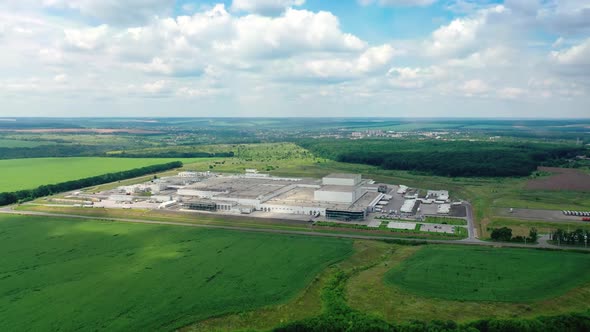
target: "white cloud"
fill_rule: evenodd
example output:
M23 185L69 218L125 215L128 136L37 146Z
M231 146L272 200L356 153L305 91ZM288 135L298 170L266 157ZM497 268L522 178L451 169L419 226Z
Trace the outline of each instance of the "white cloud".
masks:
M464 19L456 19L446 26L442 26L432 33L432 39L427 46L427 51L430 55L441 56L451 55L462 52L466 49L473 47L477 44L477 32L483 24L482 20L477 18L471 19L466 18Z
M316 79L334 82L358 79L376 74L385 74L387 66L389 65L396 54L396 50L390 45L387 44L369 48L356 57L327 57L316 59L297 61L291 61L287 63L279 62L277 71L282 73L285 77L292 77L296 79ZM279 68L292 67L290 72Z
M359 71L366 73L381 69L382 68L389 63L396 53L396 50L390 45L385 45L370 48L361 55L357 62L357 67Z
M358 0L359 4L365 6L369 5L374 4L385 7L408 6L430 6L438 0Z
M563 44L565 41L566 40L562 37L560 37L552 44L552 48L558 48L563 45Z
M108 25L102 25L97 27L92 28L78 29L65 29L64 32L65 37L64 40L67 46L77 50L90 51L95 50L103 46L106 41L108 30Z
M559 51L555 51L551 52L551 58L557 63L563 65L590 65L590 38L589 38L577 45L575 45L570 48Z
M498 93L499 97L505 99L517 99L523 97L526 93L527 92L525 89L513 87L507 87L499 90Z
M421 89L434 84L438 81L446 77L446 74L444 70L435 66L429 67L418 67L414 68L410 67L395 67L390 69L387 74L388 82L392 87L407 89Z
M473 15L452 20L449 24L440 27L434 31L424 45L428 55L438 57L444 57L461 56L485 47L489 47L501 40L506 40L508 41L516 35L506 20L508 14L505 7L501 5L497 5L492 7L479 10Z
M126 0L122 1L116 0L42 0L44 6L48 8L52 8L73 10L79 12L81 15L98 19L106 23L117 25L125 25L143 23L161 14L165 14L171 11L174 4L174 0Z
M181 67L188 70L199 62L215 60L233 64L237 67L245 68L251 67L252 62L262 59L283 58L310 52L358 52L366 49L366 43L354 35L342 32L338 18L327 12L314 13L309 11L289 9L280 17L267 17L256 15L237 17L228 13L223 5L217 5L211 9L191 16L181 16L174 19L161 19L146 27L129 29L114 36L111 50L124 59L141 61L149 67L142 68L147 71L176 72L172 67ZM206 63L200 63L202 68Z
M290 7L300 6L304 4L306 0L233 0L231 7L232 11L242 11L252 13L257 13L265 15L274 15L278 14L282 12L286 9Z
M64 54L60 50L52 48L43 48L41 49L40 49L38 54L39 58L42 63L53 64L63 64L64 62Z
M66 83L68 79L68 77L67 75L62 73L63 74L59 74L54 77L54 81L61 84Z
M569 98L587 95L588 91L584 87L568 78L563 79L558 77L532 77L528 83L528 88L536 97L541 98L548 99L556 97Z
M160 80L158 81L146 83L142 86L143 91L147 92L148 93L156 94L165 92L169 91L169 82L164 80Z
M460 88L459 90L466 96L472 97L470 96L480 95L484 94L489 91L489 87L487 83L479 79L473 79L475 80L470 80L465 82Z
M282 57L287 55L309 51L358 51L366 48L366 43L354 35L342 32L338 18L329 12L321 12L315 13L304 10L288 9L281 17L273 18L251 15L234 20L235 31L237 35L228 43L219 43L219 49L223 51L230 50L247 56L266 57Z
M350 31L332 12L298 9L298 1L248 2L257 6L277 4L273 12L258 8L228 9L223 5L189 7L188 13L170 17L171 12L150 0L144 2L128 1L53 0L42 7L42 0L7 0L0 3L0 40L4 50L0 54L0 96L4 104L31 110L32 96L39 101L39 109L51 109L55 116L74 99L88 105L88 111L102 108L92 103L109 101L138 110L137 114L161 114L162 106L177 110L187 101L184 115L194 115L195 105L223 115L300 115L303 109L310 115L357 115L362 106L363 114L398 116L392 109L430 112L433 104L439 105L428 115L457 115L471 103L486 103L488 112L500 104L505 111L526 112L528 105L532 115L542 108L546 114L563 115L553 109L565 109L555 99L567 105L567 115L585 114L590 103L590 44L584 20L571 22L567 27L556 24L563 13L583 19L588 3L583 1L507 1L502 5L477 3L430 33L427 37L401 40L393 33L386 35L386 41L366 42ZM120 8L134 4L158 9L128 20L103 12L89 13L88 8ZM377 2L373 5L428 4L420 1ZM505 106L517 102L520 108L516 111ZM361 22L368 26L364 33L373 29L372 22Z
M547 5L539 10L536 15L539 21L555 31L565 34L586 33L590 32L590 3L586 0L553 0L547 2Z
M447 61L447 65L455 67L479 68L494 67L502 67L509 66L518 58L519 54L511 49L501 46L497 46L476 51L463 58L454 58Z

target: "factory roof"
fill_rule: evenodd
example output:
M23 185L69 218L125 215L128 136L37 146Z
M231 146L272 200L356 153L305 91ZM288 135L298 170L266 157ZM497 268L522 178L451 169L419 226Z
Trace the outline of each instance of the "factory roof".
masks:
M354 210L363 209L367 208L369 205L379 197L382 197L383 195L382 193L374 192L366 192L350 206L350 209Z
M355 191L356 187L355 186L339 185L326 185L316 190L318 191L322 191L339 192L351 192Z
M265 195L294 183L290 181L275 181L266 179L246 178L217 177L205 180L186 187L186 189L190 189L204 191L217 192L221 193L215 196L218 197L229 197L252 198L256 198L261 195Z
M326 176L324 177L328 178L332 178L347 179L356 179L359 175L360 174L342 173L333 173Z
M405 200L401 208L400 209L401 212L408 213L412 212L415 206L416 202L416 200L412 199L410 200Z

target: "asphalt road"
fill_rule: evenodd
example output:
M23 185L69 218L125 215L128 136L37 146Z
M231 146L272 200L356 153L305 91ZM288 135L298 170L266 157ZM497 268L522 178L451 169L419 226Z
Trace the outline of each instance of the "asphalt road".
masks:
M27 211L16 211L9 207L0 208L0 213L6 214L56 217L91 220L101 220L136 223L178 226L204 228L222 229L251 232L274 233L279 234L294 235L315 236L341 238L375 240L399 240L415 242L424 242L436 244L476 245L481 246L528 248L547 248L559 250L572 249L552 245L545 241L540 241L535 245L529 245L514 243L506 243L482 241L478 239L470 237L462 240L445 240L415 239L399 237L374 236L334 233L326 233L303 231L294 231L263 228L259 229L255 228L227 226L192 224L177 222L171 222L141 219L113 218L99 218L91 216L64 214L51 213ZM473 221L470 217L471 222L469 223L473 228ZM579 248L582 250L590 251L590 249ZM471 211L470 207L467 211Z
M467 202L464 203L464 204L466 208L466 216L468 224L468 239L471 240L477 240L476 235L474 218L473 217L473 210L471 204Z

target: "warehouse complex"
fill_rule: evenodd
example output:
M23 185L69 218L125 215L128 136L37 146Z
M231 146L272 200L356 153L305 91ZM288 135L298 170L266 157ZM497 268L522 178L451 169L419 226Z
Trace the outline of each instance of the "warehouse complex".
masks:
M328 219L357 220L364 220L368 212L372 212L380 201L384 198L384 186L376 184L370 180L363 180L360 175L346 174L331 174L319 180L313 179L272 177L251 171L243 175L233 175L229 176L213 175L201 179L197 182L178 189L177 194L186 208L196 210L219 210L240 213L249 213L257 211L318 216L323 216Z
M448 214L451 209L448 191L432 191L424 192L404 186L377 183L370 179L365 179L359 174L330 174L321 179L278 177L260 173L250 168L244 174L220 174L209 172L182 172L177 175L153 180L146 183L120 187L100 193L88 194L81 194L86 199L92 199L94 207L171 209L175 210L213 212L229 214L249 214L254 213L287 214L310 219L317 218L342 221L364 221L370 213L393 214L403 217L415 216L423 206L424 214Z

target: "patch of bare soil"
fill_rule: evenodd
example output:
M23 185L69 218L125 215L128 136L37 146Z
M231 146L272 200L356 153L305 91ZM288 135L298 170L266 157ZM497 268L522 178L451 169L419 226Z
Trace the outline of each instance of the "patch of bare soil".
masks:
M552 173L551 176L529 180L526 185L526 189L545 190L560 190L583 191L590 191L590 175L576 169L545 167L539 167L539 171Z

